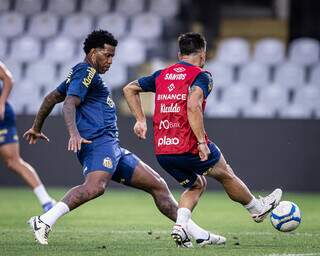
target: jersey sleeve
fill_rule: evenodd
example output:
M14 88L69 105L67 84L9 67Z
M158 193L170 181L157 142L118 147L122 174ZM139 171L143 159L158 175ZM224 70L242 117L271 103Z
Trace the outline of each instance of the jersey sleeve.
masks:
M213 87L213 80L211 75L209 72L203 71L197 76L193 83L191 87L196 86L200 87L202 90L204 94L204 96L206 99L209 95Z
M66 95L67 91L67 87L66 80L62 82L56 89L60 94L65 95Z
M85 98L94 79L96 72L97 71L93 68L88 66L82 66L77 69L73 70L73 73L70 80L68 81L69 83L67 87L67 91L66 95L69 96L76 96L80 98L82 103Z
M156 92L156 78L160 75L161 71L162 70L159 70L155 72L151 75L150 76L140 77L142 78L138 79L138 82L143 91L148 92Z

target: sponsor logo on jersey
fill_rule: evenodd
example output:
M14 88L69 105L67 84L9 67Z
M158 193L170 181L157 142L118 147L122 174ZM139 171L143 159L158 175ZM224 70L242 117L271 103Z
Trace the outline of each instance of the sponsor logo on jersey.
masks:
M105 157L107 158L104 158L103 162L103 166L107 168L112 168L113 167L113 163L110 157Z
M180 112L180 108L177 103L173 104L172 102L171 105L167 106L166 104L161 104L160 107L160 113L178 113Z
M170 128L180 128L180 123L176 122L178 123L174 123L167 120L161 120L159 126L159 130L164 129L168 130Z
M178 73L184 72L186 69L182 67L176 67L178 68L174 68L173 70Z
M87 87L89 87L96 72L96 70L94 68L90 67L88 67L87 70L88 74L87 77L84 78L82 82L84 86L85 85Z
M115 105L111 97L109 95L107 98L106 104L107 103L110 108L114 108L114 104Z
M184 80L186 78L186 74L181 74L167 73L164 78L164 80Z
M157 96L157 100L187 100L187 94L158 94Z
M178 145L180 141L179 140L179 139L175 137L174 138L170 138L165 136L163 137L158 139L158 147L163 146Z
M66 84L70 83L71 81L71 77L73 73L73 72L72 68L68 73L66 79Z
M170 92L175 89L175 87L173 83L171 83L168 87L169 92Z
M181 182L180 181L180 185L182 185L182 186L187 184L191 181L188 179L185 180Z

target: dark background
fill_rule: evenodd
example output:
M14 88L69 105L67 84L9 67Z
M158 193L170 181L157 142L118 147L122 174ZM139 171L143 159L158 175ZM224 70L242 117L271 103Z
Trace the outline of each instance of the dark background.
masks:
M269 190L278 186L288 191L320 191L319 182L320 178L319 151L320 139L319 135L320 127L320 122L316 120L284 120L270 119L266 120L252 119L209 119L204 122L209 136L220 148L238 176L253 190ZM83 181L82 170L74 154L66 151L68 138L62 117L49 117L43 131L52 139L50 143L41 142L36 145L30 146L21 138L22 133L32 125L33 116L17 116L17 124L20 136L21 154L24 159L35 167L46 186L70 186L79 184ZM157 163L153 153L151 126L151 119L149 119L149 132L147 141L141 141L135 137L132 131L134 120L120 115L118 124L120 131L121 145L135 153L164 177L171 188L180 188L179 184L164 172ZM22 179L6 169L1 161L0 166L0 186L24 185ZM221 189L221 185L210 179L208 189Z

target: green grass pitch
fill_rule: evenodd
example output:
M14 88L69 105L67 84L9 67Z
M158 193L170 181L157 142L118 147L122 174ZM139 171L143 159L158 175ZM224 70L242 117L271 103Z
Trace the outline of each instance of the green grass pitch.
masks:
M223 192L206 192L193 214L193 219L202 226L227 237L227 242L226 246L200 248L196 247L191 249L176 248L169 235L173 224L158 212L151 198L145 193L135 190L110 190L102 197L92 201L59 220L50 234L48 246L39 246L34 240L33 235L26 223L28 218L41 212L37 201L30 190L19 188L1 188L0 193L0 256L15 255L111 255L136 256L151 255L204 255L220 255L236 255L303 256L320 255L320 194L285 193L283 199L296 202L300 207L302 214L302 223L296 231L289 233L280 233L272 227L268 218L261 224L257 224L252 221L246 211L239 205L230 201ZM66 189L50 189L51 193L58 199L62 196Z

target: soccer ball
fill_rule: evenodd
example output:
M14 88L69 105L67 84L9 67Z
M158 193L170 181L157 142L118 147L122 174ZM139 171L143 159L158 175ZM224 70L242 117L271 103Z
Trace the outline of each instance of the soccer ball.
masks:
M278 206L274 209L272 211L270 217L271 222L274 227L278 230L284 232L289 232L295 230L299 225L301 221L301 216L299 207L294 203L289 201L281 201Z

